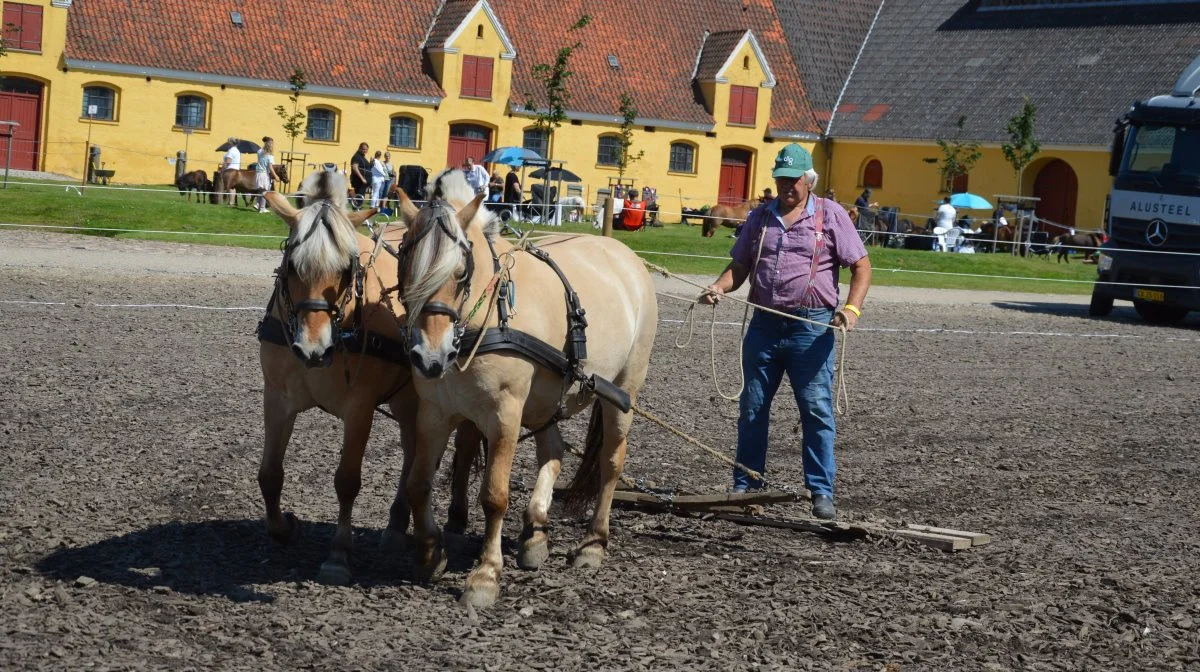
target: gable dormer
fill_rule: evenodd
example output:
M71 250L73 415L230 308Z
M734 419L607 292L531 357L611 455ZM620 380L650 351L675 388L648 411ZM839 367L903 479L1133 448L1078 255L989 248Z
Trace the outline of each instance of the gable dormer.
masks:
M736 30L706 34L696 61L694 78L703 96L706 107L718 124L751 127L765 126L770 108L770 91L774 88L776 81L764 53L751 30Z
M516 53L512 43L498 18L487 0L445 0L439 8L422 47L429 59L436 81L448 95L470 99L507 100L511 79L511 65Z

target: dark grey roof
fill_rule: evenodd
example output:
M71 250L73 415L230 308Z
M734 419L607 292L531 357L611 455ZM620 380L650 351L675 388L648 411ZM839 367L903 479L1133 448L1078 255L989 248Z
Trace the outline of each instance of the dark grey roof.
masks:
M885 3L829 130L833 137L924 139L953 137L959 116L966 116L964 138L983 141L1007 141L1006 121L1019 112L1025 95L1038 107L1037 136L1042 144L1107 145L1115 119L1135 100L1169 92L1182 69L1200 53L1200 3L1054 9L978 10L978 0L902 0Z
M830 119L831 113L881 0L782 0L775 3L776 10L788 40L792 57L800 71L806 97L823 130Z
M425 43L426 48L440 48L467 16L468 12L476 5L478 0L448 0L441 8L433 23Z
M696 79L700 81L709 81L715 78L720 69L728 59L732 51L738 44L745 34L746 30L714 32L705 39L696 69Z

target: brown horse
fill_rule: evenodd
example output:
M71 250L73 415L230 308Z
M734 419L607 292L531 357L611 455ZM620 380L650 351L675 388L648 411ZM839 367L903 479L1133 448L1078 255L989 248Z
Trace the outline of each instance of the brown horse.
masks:
M1011 250L1011 245L1016 237L1013 227L1006 225L997 228L995 222L986 222L980 226L980 233L976 238L976 244L980 251L989 251L994 252L1002 250Z
M1093 263L1098 253L1098 249L1104 241L1101 232L1083 232L1085 233L1065 234L1059 235L1052 240L1051 244L1057 253L1057 261L1069 263L1069 254L1071 250L1075 250L1083 254L1083 263Z
M197 203L205 196L205 192L211 192L213 189L213 184L204 170L197 170L181 174L175 183L181 197L187 195L189 201L192 201L192 193L195 192Z
M226 169L219 173L215 186L218 203L223 203L227 194L230 207L236 207L236 197L238 193L255 195L262 194L264 190L260 189L256 186L256 171L252 169ZM286 165L282 164L275 164L276 171L279 176L279 181L286 185L290 182Z
M641 260L622 243L603 236L559 236L541 242L571 287L569 295L554 268L499 236L499 218L484 208L460 170L448 169L437 176L428 190L434 201L420 211L402 194L400 213L409 226L403 243L400 280L409 317L409 345L420 409L417 427L417 452L407 485L413 512L416 575L432 581L443 572L446 561L442 541L433 523L429 492L450 431L459 420L472 420L485 436L489 447L480 500L486 516L484 547L477 567L468 575L461 601L479 608L496 601L503 564L501 532L508 505L511 469L522 427L534 428L539 472L526 514L517 561L522 568L536 568L550 556L547 531L553 486L560 469L563 441L556 421L592 407L584 458L570 490L578 497L592 499L591 527L572 555L575 567L597 567L602 563L609 538L609 516L615 487L624 465L633 404L645 380L657 325L657 304L653 282ZM465 360L469 346L461 330L497 329L500 311L490 309L499 287L509 287L509 280L522 297L509 325L553 349L567 348L581 358L574 365L564 352L565 373L511 349L493 350ZM583 326L573 319L587 309L586 348L580 343ZM476 311L471 306L482 299L489 309Z
M753 201L745 201L737 205L718 204L709 211L702 230L703 237L712 237L719 226L736 229L738 225L745 221L749 213L756 207L757 203Z
M416 404L411 371L401 333L402 303L387 288L396 282L397 262L387 253L375 254L376 242L356 232L354 227L375 213L374 209L345 214L345 177L322 171L307 178L301 188L304 207L298 210L276 191L263 196L290 230L272 298L259 331L261 368L263 373L265 441L258 479L265 505L267 534L283 544L296 539L299 525L294 515L280 511L284 456L298 413L318 407L344 421L341 460L334 479L339 503L338 524L330 554L317 576L324 583L345 584L351 579L349 559L352 548L351 510L359 490L362 460L377 404L386 403L400 423L404 453L403 468L383 539L386 547L402 546L410 515L405 483L412 462ZM461 428L456 438L454 493L447 530L465 527L470 466L478 451L478 438Z

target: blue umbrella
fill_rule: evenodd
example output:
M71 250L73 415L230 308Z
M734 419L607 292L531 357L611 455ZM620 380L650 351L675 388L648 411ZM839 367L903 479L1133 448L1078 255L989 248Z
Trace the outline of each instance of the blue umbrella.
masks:
M987 200L980 196L970 193L964 192L951 195L950 204L956 208L973 209L991 209L992 205Z
M520 147L511 146L507 147L501 147L493 150L480 159L480 163L494 163L515 166L522 166L526 160L543 158L537 152Z

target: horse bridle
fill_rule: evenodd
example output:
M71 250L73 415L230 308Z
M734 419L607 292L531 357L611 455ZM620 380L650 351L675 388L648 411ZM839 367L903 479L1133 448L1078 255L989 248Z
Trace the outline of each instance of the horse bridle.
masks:
M420 241L435 229L439 229L463 250L465 258L465 268L463 273L456 281L455 295L460 297L457 308L439 301L428 301L422 308L419 314L408 313L410 318L409 327L410 331L416 328L416 318L421 314L438 314L447 316L454 325L454 345L458 348L467 327L462 317L462 313L470 296L470 285L474 272L473 243L456 234L455 210L443 199L432 199L422 208L435 210L432 216L433 222L421 228L402 244L398 252L399 271L398 286L401 298L406 295L403 285L411 252ZM499 261L493 249L492 254L497 270L499 270ZM405 300L404 305L407 313L409 303Z
M333 345L340 350L343 344L343 331L342 324L345 319L345 310L352 298L355 303L355 320L361 320L361 310L363 297L364 273L357 253L350 255L349 264L343 274L343 278L336 303L331 303L323 299L308 299L292 301L287 280L293 270L290 257L294 249L309 239L318 229L313 225L302 239L290 243L286 241L282 244L283 259L276 271L276 287L267 307L267 315L271 314L276 297L280 298L285 310L285 337L290 349L294 344L294 336L301 314L307 312L325 312L330 314ZM332 226L324 215L326 210L334 204L326 198L319 203L323 207L318 219L332 237L333 233Z

